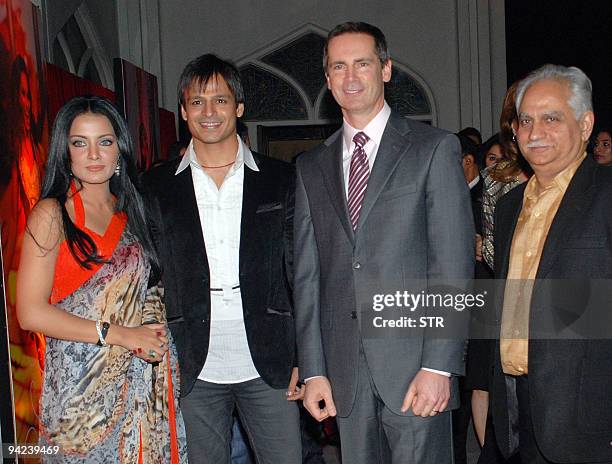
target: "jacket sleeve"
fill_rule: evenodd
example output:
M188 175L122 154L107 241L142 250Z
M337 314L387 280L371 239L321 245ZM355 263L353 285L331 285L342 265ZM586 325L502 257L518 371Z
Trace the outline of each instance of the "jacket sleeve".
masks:
M298 364L300 371L300 377L304 379L316 376L326 375L326 369L322 343L320 320L320 275L318 251L313 225L311 219L309 201L302 177L299 161L298 166L296 186L294 225L294 295L296 331L298 350Z

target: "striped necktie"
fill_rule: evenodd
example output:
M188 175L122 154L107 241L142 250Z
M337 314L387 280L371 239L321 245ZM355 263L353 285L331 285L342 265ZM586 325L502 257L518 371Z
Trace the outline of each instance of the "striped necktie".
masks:
M351 160L349 173L348 192L348 208L351 221L354 231L356 229L359 219L361 209L370 173L367 156L363 147L370 138L363 132L359 132L352 138L355 145Z

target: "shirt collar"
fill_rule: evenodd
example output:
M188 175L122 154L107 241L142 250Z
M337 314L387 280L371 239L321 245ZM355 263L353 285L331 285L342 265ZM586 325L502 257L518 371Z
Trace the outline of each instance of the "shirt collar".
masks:
M558 189L563 194L565 193L573 177L581 164L586 157L586 151L581 156L574 161L562 171L555 176L551 184L547 187L541 190L537 184L537 179L535 175L531 177L528 182L524 194L527 199L531 201L535 201L543 193L553 188Z
M238 150L235 162L230 169L230 174L241 168L243 164L244 164L253 171L260 172L251 151L244 143L241 138L237 135L238 143ZM198 162L193 145L193 138L189 144L186 151L181 160L175 173L176 176L190 165L195 168L199 169L203 169Z
M343 123L343 137L345 146L348 150L351 146L354 135L358 132L362 131L368 136L369 140L373 142L379 147L383 133L391 113L391 109L385 100L383 107L377 115L361 130L354 128L344 118Z
M478 175L470 182L469 182L468 186L470 190L476 186L480 180L480 175Z

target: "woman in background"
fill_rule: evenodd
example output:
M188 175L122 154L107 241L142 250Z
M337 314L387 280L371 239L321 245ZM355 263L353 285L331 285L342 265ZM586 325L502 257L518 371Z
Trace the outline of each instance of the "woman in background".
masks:
M68 102L58 113L52 134L41 199L30 214L24 239L17 285L17 316L23 329L44 333L47 341L42 395L40 405L40 444L59 446L59 454L47 456L48 461L99 463L121 462L138 463L186 462L184 426L178 408L178 384L176 354L165 325L164 308L155 289L147 290L152 265L156 269L157 259L149 234L143 203L137 190L133 143L125 122L110 102L100 97L77 97Z
M606 166L612 166L612 131L605 129L600 129L597 134L594 141L594 147L593 151L595 160L598 164Z
M505 158L502 148L499 141L499 133L496 133L483 143L480 150L481 154L480 158L484 160L485 169L490 168Z
M513 126L517 120L515 101L516 85L513 84L507 91L502 108L500 120L500 131L483 144L482 152L487 166L481 174L483 178L482 217L482 259L489 268L491 278L493 274L494 232L494 215L496 203L501 197L527 179L530 169L522 157L514 140ZM468 347L468 363L466 375L466 384L473 390L471 402L473 421L478 440L483 449L479 460L479 464L487 464L503 462L494 440L487 436L493 428L487 426L489 394L488 389L491 360L492 341L487 339L473 339Z
M516 84L513 84L507 91L502 108L500 120L500 132L483 144L483 150L486 164L486 156L499 150L501 156L483 171L482 176L484 180L483 193L483 224L482 257L492 271L494 267L493 257L494 247L494 237L493 239L495 205L500 198L515 187L526 181L531 174L531 170L520 153L514 137L513 126L517 117L515 103Z

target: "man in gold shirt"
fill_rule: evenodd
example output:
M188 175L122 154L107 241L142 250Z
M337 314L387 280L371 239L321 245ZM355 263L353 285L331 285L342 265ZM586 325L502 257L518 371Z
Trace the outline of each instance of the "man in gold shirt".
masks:
M592 314L585 291L595 280L612 278L612 170L600 169L585 153L594 122L591 97L592 89L589 78L578 68L546 65L533 72L518 84L516 100L517 120L514 125L516 140L522 153L534 171L534 176L525 184L513 190L499 201L496 213L495 248L496 278L506 279L505 289L500 293L497 318L500 340L496 346L491 390L492 420L500 450L507 457L519 451L522 463L569 463L612 462L612 336L594 338L589 332L579 337L568 337L564 330L586 314L597 323L598 313ZM601 325L608 318L602 313L612 311L607 304L602 309Z

